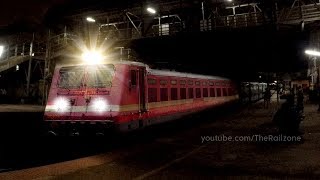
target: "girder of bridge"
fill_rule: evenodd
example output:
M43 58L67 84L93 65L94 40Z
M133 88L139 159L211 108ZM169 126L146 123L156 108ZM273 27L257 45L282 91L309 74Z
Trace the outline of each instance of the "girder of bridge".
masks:
M182 13L182 9L194 7L192 5L181 1L167 1L157 6L160 13L152 16L145 13L142 6L123 10L113 10L106 12L90 12L82 13L68 17L83 25L83 18L89 15L97 19L97 29L99 33L99 39L103 41L108 39L123 40L130 40L145 37L150 37L170 35L183 31L189 31L187 19L187 15ZM229 6L224 9L231 10L231 14L223 14L212 7L199 7L200 15L192 20L198 21L191 31L212 31L219 28L242 28L260 26L270 23L277 25L285 24L298 25L306 21L306 23L320 20L320 3L308 3L301 0L295 0L291 7L277 10L275 14L276 18L270 16L261 9L257 3L252 3L234 6ZM43 91L47 93L49 86L50 78L53 66L52 59L60 56L64 54L67 47L74 44L80 36L79 31L73 29L69 31L65 30L62 34L54 35L49 34L47 40L40 42L36 42L32 40L14 45L6 46L2 56L0 58L0 72L10 69L24 62L29 61L29 67L26 73L27 87L27 94L29 93L30 79L32 72L31 62L35 61L39 64L43 64L41 68L43 76ZM237 13L239 8L245 7L250 10L247 12ZM48 94L44 92L44 96Z
M44 83L50 81L51 72L50 69L51 64L51 60L63 54L66 47L70 45L74 42L75 36L65 32L61 34L53 36L49 36L47 40L40 42L36 42L34 39L16 44L6 45L4 47L2 53L0 57L0 73L2 74L12 70L18 71L19 70L24 70L25 77L24 96L28 97L30 93L31 76L38 67L42 75L43 89L43 100L45 101L48 89L48 83ZM20 65L25 62L28 62L27 68L23 69L20 69Z
M309 1L295 0L292 5L291 7L282 9L282 10L278 12L278 23L285 24L298 24L304 22L306 23L320 20L320 0L319 2L313 1Z

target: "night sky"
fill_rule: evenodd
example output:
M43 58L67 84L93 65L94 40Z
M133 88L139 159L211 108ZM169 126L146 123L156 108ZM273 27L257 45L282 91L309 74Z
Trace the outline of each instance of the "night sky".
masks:
M307 60L303 50L307 47L308 39L308 33L296 32L279 32L271 30L256 30L231 31L210 33L191 33L182 34L172 37L161 37L158 39L143 39L134 41L133 46L145 61L158 65L162 65L166 68L173 69L180 69L191 72L207 74L229 76L236 78L247 78L259 72L291 72L298 71L307 67Z
M36 24L42 23L43 18L48 9L49 8L53 6L68 2L68 0L11 0L9 1L1 2L0 10L1 14L0 21L0 27L2 26L6 26L15 23L23 22L34 23L38 23Z

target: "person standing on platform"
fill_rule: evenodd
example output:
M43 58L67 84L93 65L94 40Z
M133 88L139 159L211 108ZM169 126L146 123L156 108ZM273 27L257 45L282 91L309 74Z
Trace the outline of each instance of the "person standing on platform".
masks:
M299 86L297 94L297 107L298 111L299 111L303 112L304 108L303 102L304 100L304 95L303 90L301 86Z
M271 92L269 88L266 88L265 92L264 93L264 108L268 108L270 103L271 96Z
M275 114L273 118L273 121L278 128L279 129L279 133L289 135L299 135L303 134L299 131L299 127L302 120L303 122L304 117L301 113L300 114L294 104L294 98L293 94L288 94L287 99L278 110Z

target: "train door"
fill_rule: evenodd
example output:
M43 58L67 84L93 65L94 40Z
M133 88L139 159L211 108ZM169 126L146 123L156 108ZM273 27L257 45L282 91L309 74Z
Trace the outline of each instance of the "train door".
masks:
M138 106L139 112L142 112L146 111L146 91L145 78L146 68L144 67L131 67L130 70L130 94L136 97L136 99L138 102Z
M146 87L145 83L146 69L145 67L139 67L138 70L138 75L139 91L139 111L141 112L145 112L146 110Z

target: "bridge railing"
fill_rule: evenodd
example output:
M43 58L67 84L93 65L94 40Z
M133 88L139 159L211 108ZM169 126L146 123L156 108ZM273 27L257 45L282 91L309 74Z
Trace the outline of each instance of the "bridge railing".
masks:
M237 28L255 26L259 26L269 22L271 21L265 16L263 12L254 12L252 13L246 13L233 15L223 16L218 16L208 20L203 23L203 21L200 22L200 25L205 29L211 25L211 27L216 28L226 27Z
M50 37L50 44L49 42L50 48L49 46L50 50L51 56L53 55L53 56L57 53L63 49L67 46L74 43L77 38L77 36L73 34L67 33L64 33Z
M0 62L6 62L17 57L32 56L43 61L45 58L48 42L44 41L42 42L38 42L26 41L28 42L23 42L19 44L15 44L4 46L3 52L2 53L0 57ZM71 34L64 33L51 37L50 40L50 50L52 54L54 54L58 51L62 49L67 45L73 43L76 36Z
M141 38L142 36L142 29L143 28L139 27L137 29L133 28L113 29L106 30L102 32L101 31L100 38L105 39L123 40L127 40ZM183 30L183 26L181 22L176 22L172 23L166 23L162 24L152 25L151 29L143 36L150 37L168 35L172 35Z
M25 43L10 45L5 46L2 54L0 58L0 62L6 61L19 56L27 56L44 57L45 55L46 48L46 44L40 42L36 42L30 43L32 42L27 42ZM32 50L31 48L32 45Z
M303 21L307 22L312 21L320 20L320 3L308 4L300 6L297 6L289 8L285 8L278 12L278 21L281 23L290 24L294 24L299 23Z

